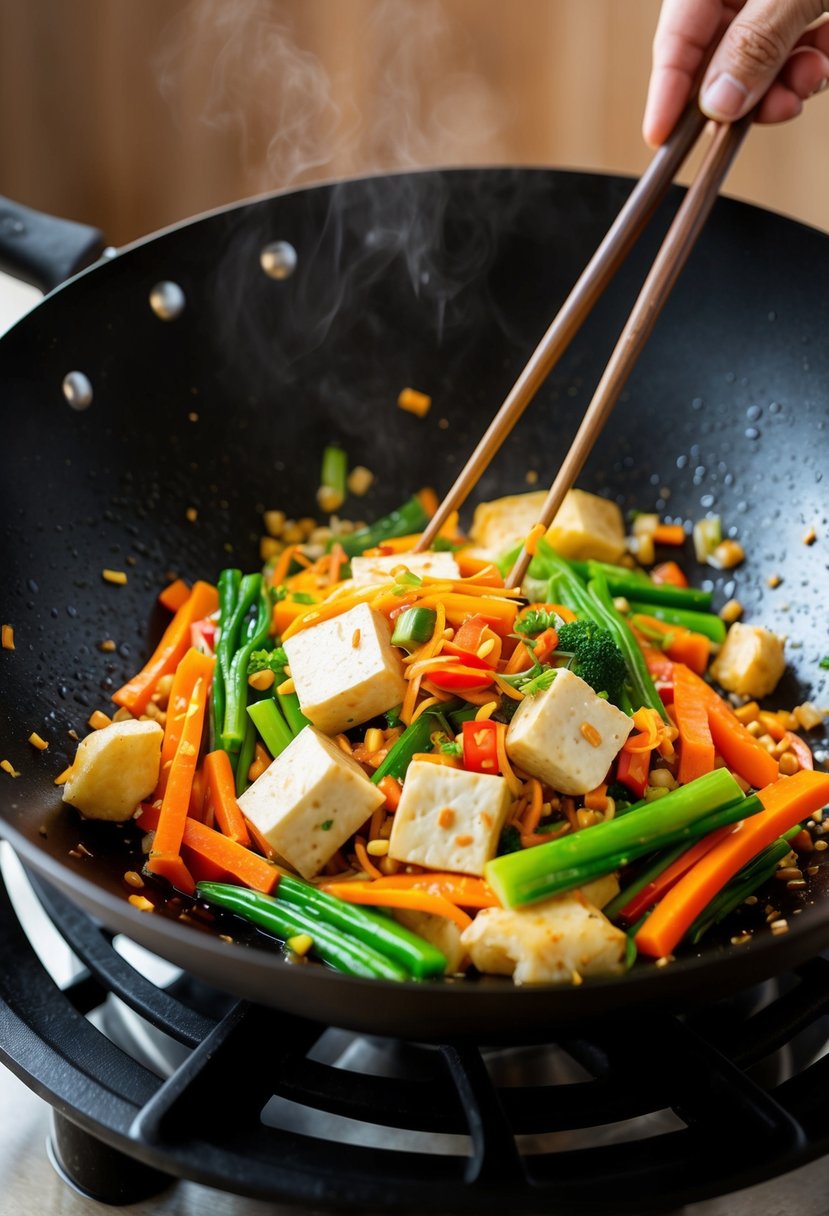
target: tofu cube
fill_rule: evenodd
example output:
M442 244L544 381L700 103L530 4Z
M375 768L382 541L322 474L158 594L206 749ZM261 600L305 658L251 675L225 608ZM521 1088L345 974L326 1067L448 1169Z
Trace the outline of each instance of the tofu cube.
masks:
M124 822L132 816L140 802L153 793L158 781L163 731L160 725L153 721L126 720L108 725L84 738L78 746L70 777L63 788L63 800L74 806L87 818L117 822Z
M425 866L432 869L482 876L486 862L495 856L499 838L511 800L506 780L502 776L474 773L424 761L412 761L408 767L399 804L394 816L388 856L398 861Z
M384 795L373 785L359 765L330 739L312 726L307 726L239 798L239 805L245 815L278 855L307 880L316 875L351 835L360 828L384 799Z
M385 583L392 579L392 571L402 565L411 573L421 578L425 576L438 579L455 580L460 578L459 566L451 552L442 551L434 552L428 551L415 553L409 552L371 557L357 556L351 559L351 577L354 584L358 586L374 583Z
M771 694L785 670L784 643L780 637L760 626L746 625L736 621L730 628L722 648L710 668L710 674L725 690L753 698L761 698Z
M506 745L509 758L523 770L563 794L583 794L593 789L603 781L611 764L633 727L633 720L608 701L599 697L587 683L564 667L559 670L550 688L523 698L507 730Z
M469 952L471 960L481 972L512 975L515 985L527 983L573 983L576 975L582 977L622 973L625 967L626 934L611 924L580 890L574 890L522 909L489 908L480 911L461 935L461 943Z
M466 969L468 962L467 953L461 943L461 931L457 924L446 917L410 909L394 909L394 916L397 921L432 944L443 953L446 959L445 974L450 975L456 974Z
M401 654L391 643L391 634L386 618L364 603L338 616L302 631L287 640L284 646L302 711L314 726L331 736L372 718L401 703L406 691Z
M584 560L590 558L613 563L619 561L625 551L624 525L620 510L616 503L578 489L570 489L545 537L563 557ZM469 535L476 545L490 552L498 553L508 549L524 538L539 518L547 493L543 491L534 491L526 494L509 496L477 505Z

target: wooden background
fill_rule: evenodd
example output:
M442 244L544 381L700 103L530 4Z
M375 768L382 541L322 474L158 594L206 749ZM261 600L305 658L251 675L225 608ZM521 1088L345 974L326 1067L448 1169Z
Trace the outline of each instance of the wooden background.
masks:
M659 0L449 0L0 0L0 192L40 208L98 224L116 244L198 211L269 189L329 176L423 164L516 163L595 168L636 174L648 160L639 130ZM824 97L808 103L805 116L787 126L754 130L728 183L728 191L829 229L829 104Z

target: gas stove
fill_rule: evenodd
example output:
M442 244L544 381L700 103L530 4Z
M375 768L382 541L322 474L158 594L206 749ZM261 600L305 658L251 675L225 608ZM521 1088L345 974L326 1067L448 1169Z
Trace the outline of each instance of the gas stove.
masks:
M43 1105L4 1074L0 1131L16 1146L13 1160L0 1141L0 1163L6 1161L4 1212L59 1211L65 1216L105 1209L98 1204L136 1204L138 1213L186 1212L199 1195L208 1210L239 1216L266 1211L421 1213L683 1213L687 1216L825 1212L829 1141L829 1057L823 1054L829 1023L829 959L816 959L797 971L685 1018L651 1013L550 1038L549 1043L491 1047L470 1041L431 1045L361 1036L247 1004L203 986L129 942L111 935L55 891L23 870L6 845L0 906L0 1059L53 1109L47 1147L43 1145ZM46 1164L47 1152L65 1188L62 1194Z

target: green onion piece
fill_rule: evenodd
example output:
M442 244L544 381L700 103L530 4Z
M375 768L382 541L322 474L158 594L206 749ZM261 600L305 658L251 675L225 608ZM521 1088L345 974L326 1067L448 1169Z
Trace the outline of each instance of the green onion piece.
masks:
M448 734L448 726L442 714L427 710L420 715L415 722L408 726L391 748L383 761L371 777L371 781L376 784L389 774L397 779L402 780L414 754L427 751L431 748L431 733L437 729L443 729Z
M629 604L631 614L639 614L648 615L668 624L675 624L704 635L716 644L721 645L726 637L726 626L724 621L714 614L682 608L630 600Z
M779 863L790 851L790 839L801 830L799 823L795 828L771 843L747 863L715 897L699 915L687 930L684 940L696 945L707 931L733 911L750 895L772 877Z
M414 496L400 507L367 527L348 534L340 535L336 538L349 558L362 553L367 549L375 547L390 539L423 531L429 518L419 498Z
M392 644L402 647L410 652L431 639L437 619L437 614L433 609L422 607L412 607L403 612L396 618L394 630L391 639Z
M310 722L300 709L299 698L296 693L277 693L276 699L293 736L296 737Z
M342 503L346 496L348 459L345 450L336 445L330 445L324 448L321 467L320 484L321 490L327 491L326 509L336 510ZM336 499L336 506L332 505Z
M283 874L279 881L277 899L301 908L324 923L349 934L404 967L413 977L421 979L444 975L447 959L436 947L387 916L375 914L368 910L348 903L322 891L312 885Z
M611 921L615 921L618 913L646 886L652 882L680 857L689 847L685 840L670 849L660 852L645 869L644 869L607 904L602 909L603 914Z
M367 978L381 978L398 981L410 978L407 970L370 947L357 941L299 908L258 892L228 884L201 882L196 887L198 896L211 904L225 908L264 929L283 941L299 933L308 934L313 940L312 952L337 970Z
M693 834L695 826L704 821L708 832L715 817L727 812L733 813L735 821L760 809L759 799L746 799L733 776L725 769L718 769L668 793L656 805L641 804L620 818L596 825L590 829L490 861L485 868L485 876L503 904L510 907L533 902L600 877L641 856L673 844Z
M269 697L247 706L247 712L272 757L276 758L290 744L294 737L273 697Z
M243 794L250 784L248 773L254 759L257 734L253 721L249 718L246 724L245 734L239 751L236 756L231 754L231 762L235 764L235 785L237 798Z
M662 605L704 612L710 610L713 597L712 592L694 588L678 588L670 585L653 583L644 571L626 569L591 560L586 562L572 561L568 563L578 575L588 581L598 576L605 577L611 596L622 596L645 603Z
M609 630L625 659L628 670L628 690L634 710L646 706L656 710L665 722L669 721L666 709L657 691L643 654L628 624L614 606L605 580L598 576L588 584L588 593L593 600L599 623Z

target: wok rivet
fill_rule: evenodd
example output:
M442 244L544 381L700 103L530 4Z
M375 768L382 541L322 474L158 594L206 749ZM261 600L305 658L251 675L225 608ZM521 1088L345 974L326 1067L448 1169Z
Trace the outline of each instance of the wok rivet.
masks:
M177 283L170 281L161 281L154 286L150 293L149 300L151 308L158 317L165 321L176 319L184 309L186 301L185 293Z
M262 250L260 256L260 263L266 274L275 279L282 280L291 276L295 270L298 259L296 250L291 244L285 241L278 241L265 246Z
M65 376L62 383L62 387L65 398L71 408L79 411L84 410L91 405L93 397L93 390L90 380L84 373L77 371L71 371Z

